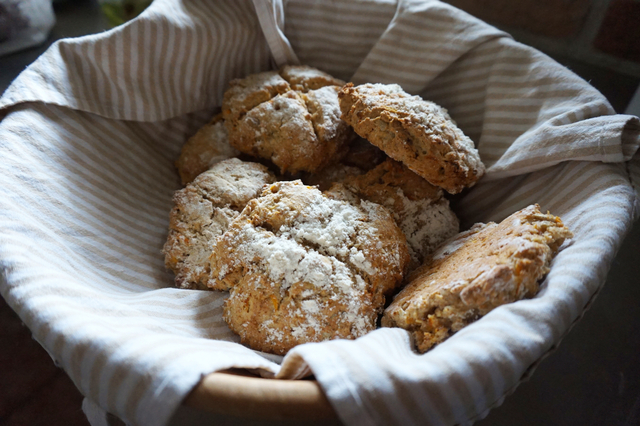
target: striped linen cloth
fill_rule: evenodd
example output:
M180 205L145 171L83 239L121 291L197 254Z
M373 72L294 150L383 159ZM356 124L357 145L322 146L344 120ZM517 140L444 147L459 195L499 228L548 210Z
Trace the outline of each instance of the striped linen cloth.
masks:
M134 425L166 425L184 397L206 373L231 367L258 369L266 376L298 379L313 371L343 423L350 425L471 424L503 401L570 329L600 289L613 258L638 209L640 122L635 116L616 115L606 99L591 86L543 54L512 40L508 35L448 5L437 1L337 0L331 2L294 0L255 7L250 1L159 0L131 23L101 34L59 41L21 74L0 100L0 236L1 294L90 402L91 411L105 410ZM473 189L455 199L454 206L465 228L477 221L499 220L534 201L562 218L576 236L557 257L536 298L500 307L422 356L412 352L406 331L383 328L355 341L335 341L297 346L284 358L266 356L240 345L220 316L225 293L176 289L164 268L161 249L166 237L172 193L180 186L173 164L184 141L218 109L228 81L295 59L353 82L398 82L408 91L444 105L478 147L488 173Z

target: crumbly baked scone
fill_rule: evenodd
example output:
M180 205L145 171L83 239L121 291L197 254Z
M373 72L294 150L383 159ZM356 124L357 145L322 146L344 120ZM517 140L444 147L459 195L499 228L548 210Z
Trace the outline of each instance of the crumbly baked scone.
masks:
M445 109L433 103L408 94L397 84L366 84L355 86L350 83L343 87L339 95L342 118L353 127L356 133L380 148L389 156L404 163L413 171L434 185L441 187L450 193L455 194L472 185L484 174L485 168L473 143L456 125Z
M251 201L217 242L211 257L211 270L231 291L224 307L224 318L232 330L241 337L241 341L254 349L277 354L284 354L295 345L339 338L355 339L375 329L377 317L382 310L386 296L401 283L409 257L405 239L386 209L376 204L354 198L354 203L330 198L316 188L303 185L300 181L275 183L265 188L261 197Z
M380 204L389 209L407 240L411 257L411 270L417 268L429 254L433 252L436 247L459 231L459 221L440 188L435 187L400 163L389 158L365 174L347 176L343 178L344 184L364 199Z
M232 158L218 163L198 176L195 180L173 195L174 206L170 214L169 234L163 249L166 267L175 273L175 286L182 288L201 289L216 288L220 285L210 273L209 259L215 239L225 232L232 221L237 217L248 202L260 194L264 185L275 181L275 177L265 166Z
M451 239L438 248L430 260L409 276L409 283L396 297L384 313L382 325L388 327L401 327L411 332L419 352L424 352L498 306L536 295L539 289L539 280L548 272L550 262L564 241L573 236L559 218L550 214L541 214L538 205L532 205L508 217L500 223L479 224Z
M241 153L229 144L228 133L223 121L222 114L216 114L211 121L198 130L197 133L187 140L181 151L181 155L175 163L183 185L187 184L194 180L196 176L210 168L214 164L226 159L237 156Z
M280 168L281 173L315 172L338 160L345 151L344 147L356 136L353 130L340 118L341 113L338 101L338 92L343 82L310 67L300 66L286 66L279 72L265 72L230 82L230 88L225 92L222 109L232 146L244 153L270 160Z

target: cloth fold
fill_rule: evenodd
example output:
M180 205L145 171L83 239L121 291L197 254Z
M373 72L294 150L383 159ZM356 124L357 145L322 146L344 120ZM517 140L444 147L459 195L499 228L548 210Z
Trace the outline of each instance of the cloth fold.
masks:
M313 372L344 424L468 424L483 416L517 386L522 376L565 334L601 286L622 239L632 223L640 179L640 124L636 117L615 114L604 96L561 65L471 16L439 1L338 0L331 2L294 0L283 3L284 28L270 7L259 18L251 1L156 0L148 10L128 24L98 35L59 41L20 75L0 100L0 265L4 278L0 292L84 395L96 405L134 425L165 425L182 400L204 374L231 367L252 369L280 378L302 378ZM355 341L333 341L296 346L281 363L241 346L220 317L226 293L172 289L172 276L164 270L161 249L166 237L172 193L180 186L173 165L183 143L220 107L223 92L230 79L270 69L273 33L263 34L263 28L272 28L302 62L349 81L399 83L405 90L442 104L477 145L488 172L476 186L455 199L454 206L465 228L478 221L500 220L516 210L534 202L560 216L576 236L555 260L538 297L498 308L424 355L413 353L406 331L383 328Z

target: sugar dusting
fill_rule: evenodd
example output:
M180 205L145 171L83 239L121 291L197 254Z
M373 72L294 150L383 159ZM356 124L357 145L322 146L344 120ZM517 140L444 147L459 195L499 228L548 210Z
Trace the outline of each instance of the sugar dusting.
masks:
M364 201L360 205L329 198L316 189L304 186L299 182L280 182L277 193L265 192L258 202L264 208L255 215L261 217L247 220L247 211L234 223L241 224L225 235L226 245L231 248L233 260L219 270L219 278L224 279L226 275L241 269L244 275L259 274L266 277L270 287L269 293L274 295L278 305L275 315L267 321L262 321L259 327L268 343L277 344L291 338L300 341L317 341L336 337L337 330L347 329L352 338L359 337L375 328L375 315L378 308L371 304L373 290L369 283L372 277L384 272L379 269L403 271L401 256L396 252L388 253L381 266L379 253L375 263L371 251L362 249L359 242L364 238L374 247L381 236L380 231L371 225L377 215L383 218L386 213L381 207ZM264 284L254 283L255 289L245 289L247 282L232 290L232 298L241 293L245 295L258 290L264 291ZM326 318L329 311L335 313L331 319ZM272 302L255 300L267 306ZM388 223L393 223L387 213Z
M423 259L435 250L439 244L456 234L459 228L458 219L450 208L448 200L443 198L436 201L430 199L410 200L403 196L403 210L397 214L398 218L398 224L406 236L413 263L421 263Z

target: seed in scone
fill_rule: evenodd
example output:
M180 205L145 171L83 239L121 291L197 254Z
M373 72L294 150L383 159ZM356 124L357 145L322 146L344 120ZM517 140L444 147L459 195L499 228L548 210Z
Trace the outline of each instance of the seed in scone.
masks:
M194 180L199 174L205 171L215 164L223 160L239 155L241 153L229 145L228 132L223 121L221 114L217 114L193 136L186 142L181 151L181 154L175 164L184 186Z
M341 118L337 94L343 82L311 67L299 66L287 66L281 70L256 74L243 79L231 81L223 100L223 112L231 145L241 152L270 160L284 173L315 172L336 161L345 151L344 147L356 136L353 131Z
M504 219L501 223L478 224L441 245L424 265L412 273L408 279L409 283L395 298L386 310L382 319L382 326L404 328L412 333L419 352L424 352L475 320L501 305L534 296L539 291L539 281L549 270L549 264L564 241L573 236L559 218L550 214L541 214L538 205L532 205Z
M401 282L409 257L405 239L386 209L376 204L354 198L353 203L329 198L317 189L296 181L276 183L264 189L261 197L251 201L216 244L211 257L211 270L231 291L224 308L224 318L234 332L240 335L241 341L254 349L282 355L297 344L340 338L355 339L375 329L378 315L384 306L385 298Z
M473 185L484 174L485 168L473 143L456 125L445 109L418 96L412 96L403 91L401 87L395 84L364 84L355 87L350 83L343 87L339 95L342 118L353 127L356 133L381 149L389 156L405 164L413 171L434 185L438 186L453 194Z
M209 258L214 240L225 232L232 220L237 217L248 202L259 195L264 185L274 182L275 178L265 166L233 158L218 163L200 175L184 188L176 192L173 198L174 206L170 214L169 234L163 249L166 267L174 272L176 287L197 289L218 288L220 284L210 273Z

